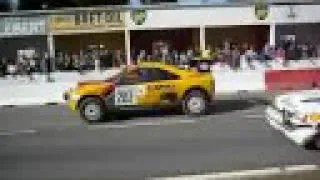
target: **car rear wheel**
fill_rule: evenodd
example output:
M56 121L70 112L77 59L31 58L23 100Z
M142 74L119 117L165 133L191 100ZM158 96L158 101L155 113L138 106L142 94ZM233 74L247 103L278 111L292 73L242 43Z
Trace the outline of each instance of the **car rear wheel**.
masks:
M105 115L105 108L103 103L99 98L89 97L83 100L80 105L80 114L83 119L89 123L93 123L100 122L104 119Z
M200 91L196 90L193 90L186 96L183 102L183 110L184 114L189 115L201 115L206 114L207 110L208 103L206 98L205 94Z

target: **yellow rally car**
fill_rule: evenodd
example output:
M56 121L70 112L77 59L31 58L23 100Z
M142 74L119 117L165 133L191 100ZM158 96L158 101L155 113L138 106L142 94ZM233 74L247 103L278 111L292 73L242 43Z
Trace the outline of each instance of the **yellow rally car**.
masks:
M128 110L164 108L171 108L177 106L182 108L184 114L195 115L205 114L213 99L215 86L214 78L211 73L201 73L197 71L188 69L181 69L173 65L167 65L156 62L145 62L135 66L129 66L125 68L116 76L106 80L84 81L78 83L77 87L64 93L64 98L68 103L72 110L79 110L82 118L89 122L97 122L105 119L111 111Z

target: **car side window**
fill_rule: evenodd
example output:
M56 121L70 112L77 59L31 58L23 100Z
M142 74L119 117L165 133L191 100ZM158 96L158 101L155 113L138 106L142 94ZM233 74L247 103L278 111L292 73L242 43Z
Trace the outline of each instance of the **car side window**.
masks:
M121 76L120 77L119 84L124 85L134 84L135 83L139 81L140 79L139 73L139 69L136 69L132 70L125 70Z
M127 84L133 84L141 82L146 82L162 80L178 80L180 77L177 75L162 69L158 68L139 68L129 72L124 73L119 83L124 85Z
M158 68L150 68L149 71L149 75L152 75L149 78L149 80L155 81L160 80L178 80L179 78L179 76L177 75L162 69Z

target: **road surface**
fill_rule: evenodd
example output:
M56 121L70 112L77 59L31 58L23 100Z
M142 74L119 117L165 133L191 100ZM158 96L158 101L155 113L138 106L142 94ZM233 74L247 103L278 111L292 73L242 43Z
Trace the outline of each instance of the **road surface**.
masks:
M320 151L309 151L297 146L266 124L263 117L264 105L253 103L226 101L218 106L214 114L199 118L173 114L157 115L146 114L142 115L132 114L114 122L88 126L81 121L76 113L72 113L65 106L44 106L0 108L0 179L28 179L32 180L41 179L143 179L147 177L163 177L184 174L199 174L209 172L226 172L236 170L261 169L267 167L298 165L320 165Z

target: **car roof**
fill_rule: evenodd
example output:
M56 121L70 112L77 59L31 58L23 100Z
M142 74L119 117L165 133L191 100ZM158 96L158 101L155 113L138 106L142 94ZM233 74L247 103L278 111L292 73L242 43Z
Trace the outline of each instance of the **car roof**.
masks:
M191 75L200 74L199 72L190 70L191 69L184 69L177 67L179 66L167 64L160 62L140 62L138 65L138 67L143 68L158 68L170 71L176 73L180 75Z

